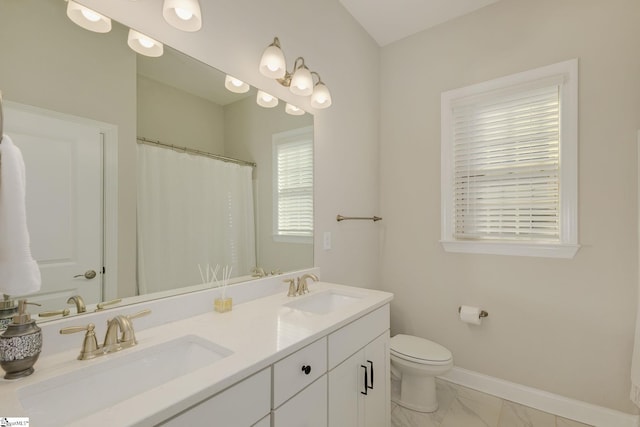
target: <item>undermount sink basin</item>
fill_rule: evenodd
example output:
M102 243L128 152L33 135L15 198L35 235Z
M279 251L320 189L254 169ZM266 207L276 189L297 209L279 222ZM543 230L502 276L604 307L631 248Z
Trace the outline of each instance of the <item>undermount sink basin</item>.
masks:
M334 290L330 290L298 297L294 300L283 305L298 310L318 314L326 314L341 309L362 299L362 295L341 292Z
M232 354L230 350L195 335L189 335L138 351L133 348L117 353L120 357L104 360L111 355L89 361L77 361L89 365L72 372L27 386L18 390L19 399L34 425L58 426L82 418L196 370L212 364Z

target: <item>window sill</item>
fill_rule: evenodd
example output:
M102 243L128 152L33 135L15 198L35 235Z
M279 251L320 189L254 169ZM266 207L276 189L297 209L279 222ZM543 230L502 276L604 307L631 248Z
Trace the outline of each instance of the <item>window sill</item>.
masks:
M277 235L273 235L273 242L284 243L309 244L313 244L313 237L301 236L295 236Z
M502 255L517 256L525 256L551 258L560 258L569 259L574 257L581 246L577 244L566 244L514 242L476 241L463 241L441 240L440 242L446 252Z

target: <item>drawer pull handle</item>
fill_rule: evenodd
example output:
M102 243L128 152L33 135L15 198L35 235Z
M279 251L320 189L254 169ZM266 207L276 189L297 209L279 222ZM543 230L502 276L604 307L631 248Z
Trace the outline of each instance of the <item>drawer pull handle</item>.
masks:
M311 371L311 366L307 365L303 365L302 368L302 373L303 371L305 375L309 375Z
M364 368L364 391L361 391L361 394L366 395L368 395L368 370L366 366L365 365L361 365L362 368Z
M367 385L367 388L372 389L373 389L374 381L374 371L373 362L369 360L366 361L370 364L371 371L370 378L370 385Z

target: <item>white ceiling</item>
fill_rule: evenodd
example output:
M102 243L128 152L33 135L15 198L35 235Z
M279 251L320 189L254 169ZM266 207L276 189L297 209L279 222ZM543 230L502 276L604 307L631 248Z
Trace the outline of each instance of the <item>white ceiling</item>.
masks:
M381 47L413 34L471 12L496 2L500 0L339 0L350 13L374 39Z

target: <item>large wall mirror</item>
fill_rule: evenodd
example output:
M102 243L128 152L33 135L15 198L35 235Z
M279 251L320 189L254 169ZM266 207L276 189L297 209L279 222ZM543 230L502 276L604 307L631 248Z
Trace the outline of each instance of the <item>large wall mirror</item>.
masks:
M286 115L284 102L271 109L256 105L256 88L240 95L225 89L225 74L166 46L162 57L152 58L136 54L127 45L128 28L114 22L108 34L93 33L75 25L65 16L66 3L59 0L25 0L0 2L0 85L5 101L5 132L22 149L27 169L27 206L33 256L38 260L43 277L42 292L29 298L44 305L31 313L55 312L41 320L77 313L70 297L81 295L90 311L100 302L121 299L117 306L215 285L211 272L218 265L217 276L221 282L226 268L232 282L313 267L313 215L296 219L297 209L312 213L313 115Z

